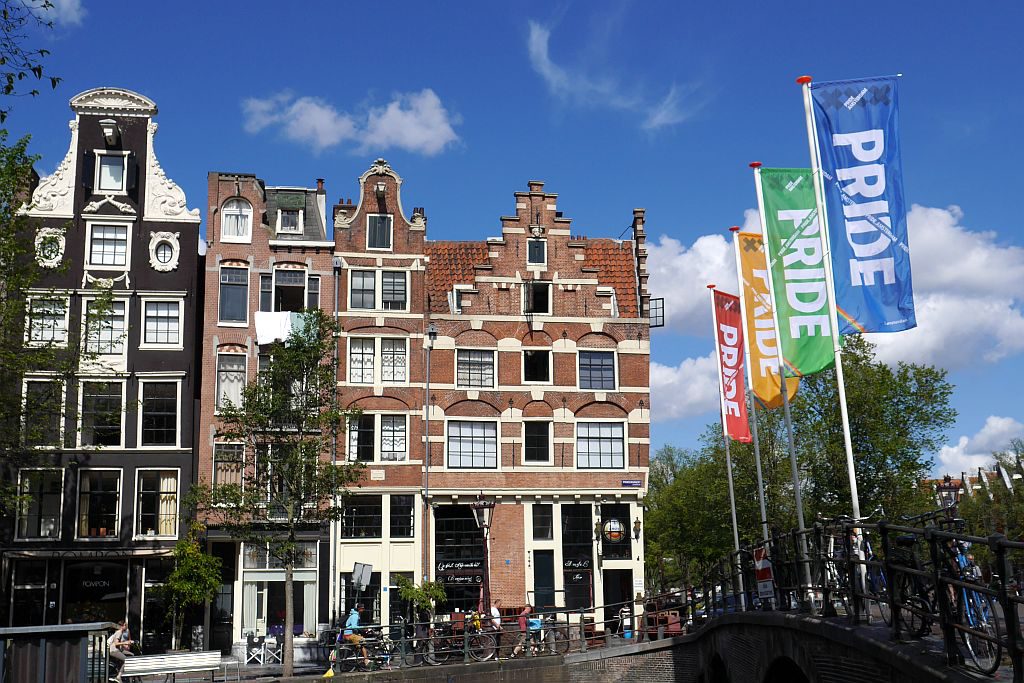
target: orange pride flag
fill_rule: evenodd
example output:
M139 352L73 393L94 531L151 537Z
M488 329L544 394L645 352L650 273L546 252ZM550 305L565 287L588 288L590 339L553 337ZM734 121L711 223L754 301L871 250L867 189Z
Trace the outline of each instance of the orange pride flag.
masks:
M782 405L783 399L781 392L776 331L773 315L773 302L769 289L766 258L761 233L739 232L733 227L741 303L750 361L751 388L758 400L767 408L772 409ZM791 400L799 387L799 377L787 377L788 396Z

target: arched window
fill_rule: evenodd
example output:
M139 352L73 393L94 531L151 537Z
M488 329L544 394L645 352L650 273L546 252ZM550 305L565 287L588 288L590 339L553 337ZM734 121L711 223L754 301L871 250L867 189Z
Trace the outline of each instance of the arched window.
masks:
M221 214L222 242L247 242L251 241L252 207L248 202L242 199L232 199L224 204Z

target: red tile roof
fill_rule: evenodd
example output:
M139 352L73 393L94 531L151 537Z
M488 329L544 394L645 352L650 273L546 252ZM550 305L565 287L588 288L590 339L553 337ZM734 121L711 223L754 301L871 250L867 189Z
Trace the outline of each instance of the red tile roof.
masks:
M585 259L582 263L583 267L598 269L597 278L600 285L614 287L620 317L629 318L638 318L638 304L637 285L634 262L632 241L619 242L609 239L587 239L585 250Z
M429 264L426 270L427 290L429 301L429 311L439 313L449 313L447 296L454 284L473 284L475 275L474 266L488 263L488 248L485 242L451 241L428 241L425 245L425 253L429 258Z

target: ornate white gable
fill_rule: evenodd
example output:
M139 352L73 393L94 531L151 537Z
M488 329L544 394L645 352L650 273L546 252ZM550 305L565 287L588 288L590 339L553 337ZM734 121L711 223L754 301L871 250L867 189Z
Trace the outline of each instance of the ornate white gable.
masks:
M378 158L364 174L360 178L360 184L363 184L370 175L385 175L393 177L400 186L403 182L402 178L394 171L386 160L382 158Z
M53 174L42 179L33 193L31 205L24 208L30 215L69 219L73 217L73 210L78 131L78 120L71 120L69 124L71 139L69 150Z
M157 114L157 106L152 100L138 93L124 89L109 87L101 87L88 90L71 99L70 106L77 114L119 116L131 116L150 117Z
M144 216L144 220L199 223L201 221L199 209L188 209L184 191L166 175L155 156L153 140L159 125L151 121L148 125L147 146L147 168Z

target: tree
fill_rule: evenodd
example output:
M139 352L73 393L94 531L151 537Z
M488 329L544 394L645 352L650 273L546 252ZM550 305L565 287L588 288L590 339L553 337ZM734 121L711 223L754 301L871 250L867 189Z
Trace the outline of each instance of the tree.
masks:
M42 61L50 52L44 49L32 49L27 46L31 27L53 29L53 22L47 14L55 8L51 0L0 0L0 93L6 96L30 95L35 97L40 92L33 87L26 92L21 88L21 82L31 77L37 80L47 79L54 90L62 78L45 75ZM6 120L12 107L0 107L0 123Z
M244 443L249 455L239 471L238 483L212 484L202 482L193 487L189 499L210 526L216 526L238 541L266 548L269 555L285 572L285 615L283 661L284 676L292 675L294 656L294 621L293 578L295 568L303 566L308 554L302 538L315 538L323 526L339 520L345 508L337 503L362 475L362 469L353 463L332 464L330 456L347 419L353 414L341 408L336 388L338 367L335 351L336 323L320 309L305 310L301 329L294 329L285 342L271 345L268 365L243 390L240 405L229 404L221 408L217 439Z
M199 541L199 533L202 529L201 525L193 524L187 535L176 543L174 551L174 568L160 592L170 606L172 621L172 649L177 649L182 641L182 633L186 613L190 608L200 605L213 598L221 584L221 562L219 558L206 554Z
M427 581L418 586L411 580L401 575L396 575L395 579L400 598L408 603L416 612L425 611L429 613L432 619L437 605L443 604L448 600L443 582L437 581ZM411 616L414 621L418 621L413 613Z
M958 505L958 515L966 521L968 533L981 536L986 536L998 533L1004 534L1011 541L1024 542L1024 479L1012 480L1014 474L1024 475L1024 439L1012 439L1009 449L993 454L994 464L1009 474L1013 488L1007 488L1001 478L994 479L985 487L969 496L961 496ZM989 547L979 544L972 546L972 551L979 565L991 565L995 558ZM1024 551L1011 551L1011 558L1018 563L1024 561ZM997 574L1002 570L992 568ZM970 485L964 481L965 488Z

